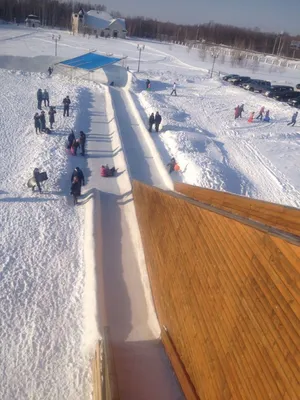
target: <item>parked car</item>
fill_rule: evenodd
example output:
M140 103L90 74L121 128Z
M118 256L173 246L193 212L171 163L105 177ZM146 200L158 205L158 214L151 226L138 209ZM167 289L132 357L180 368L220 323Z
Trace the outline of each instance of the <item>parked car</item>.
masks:
M261 93L266 91L267 90L271 87L271 82L263 80L250 79L252 80L248 82L243 84L243 88L252 92L257 92Z
M245 83L249 82L252 79L249 77L245 76L241 76L237 78L230 78L228 81L232 83L233 85L240 86Z
M290 86L276 85L271 86L264 94L267 97L273 98L274 96L284 92L293 92L294 90L294 88Z
M225 75L222 79L225 81L227 81L232 78L237 78L240 76L235 74L231 74L229 75Z
M297 84L296 87L297 90L300 90L300 84Z
M291 99L295 99L295 98L299 97L299 92L295 91L290 91L286 92L280 93L274 96L274 100L275 99L279 101L287 101Z
M288 100L288 104L293 107L300 108L300 96L294 99L290 99Z

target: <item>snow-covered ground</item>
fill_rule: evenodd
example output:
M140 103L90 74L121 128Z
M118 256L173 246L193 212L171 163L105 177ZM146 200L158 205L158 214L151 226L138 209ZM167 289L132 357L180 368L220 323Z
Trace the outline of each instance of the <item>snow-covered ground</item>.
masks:
M212 80L202 75L181 75L171 72L150 71L141 76L144 80L136 80L134 88L140 108L145 120L150 113L159 110L163 117L162 129L159 134L153 133L152 136L166 163L170 156L175 156L183 172L173 178L180 179L184 182L217 190L221 190L283 204L300 207L300 178L298 173L300 165L300 131L298 127L287 126L294 111L289 106L230 85L216 78ZM263 105L270 110L271 119L270 123L254 121L253 124L246 122L251 111L258 112ZM234 121L234 107L244 102L246 111L242 119ZM173 81L178 82L178 97L170 96ZM151 79L151 92L144 90L146 76Z
M86 88L57 76L50 79L40 74L0 70L0 135L1 139L0 156L0 208L1 230L0 265L0 371L1 377L0 398L4 400L17 399L82 399L91 392L90 380L89 345L86 341L83 303L85 271L83 261L83 208L73 208L69 199L70 176L74 160L70 161L65 150L65 139L71 128L80 128L79 109L83 107L82 94ZM32 115L36 112L36 92L39 87L49 89L51 104L57 105L55 129L53 135L35 134ZM26 185L36 166L47 172L49 179L43 186L43 194L33 193ZM68 94L72 100L70 118L62 118L61 99ZM79 165L84 166L84 161L78 159Z
M82 208L74 208L69 203L68 197L70 173L75 164L68 157L64 148L65 139L71 128L82 129L80 123L89 105L87 91L102 90L87 82L69 80L58 74L49 79L44 75L49 65L55 62L52 33L61 34L58 50L59 58L72 58L93 49L103 54L112 53L116 56L128 56L127 64L132 72L136 71L138 60L137 40L110 40L73 36L61 31L25 28L3 25L0 29L0 87L0 197L1 237L0 260L0 371L1 376L0 399L88 399L91 391L89 352L92 338L86 336L86 322L84 318L84 287L83 235L84 213ZM300 129L286 125L294 110L285 105L225 84L216 77L209 79L207 71L211 66L211 60L201 61L196 50L188 52L185 47L148 41L142 54L141 73L134 74L132 89L133 99L146 125L150 113L159 110L163 116L162 130L159 134L153 133L152 137L165 164L174 155L183 171L172 177L188 183L300 207ZM72 101L71 117L64 119L59 107L53 136L35 135L33 127L33 116L36 111L36 91L39 87L49 89L52 103L60 106L63 97L68 93ZM234 68L228 63L222 64L217 60L216 71L243 73L258 78L268 78L272 83L299 84L298 71L291 69L272 71L268 65L260 65L255 72ZM42 195L32 193L25 185L36 166L47 171L49 177ZM132 118L125 115L130 108L121 107L127 97L116 90L114 101L119 107L117 114L125 126L120 126L124 142ZM270 111L271 123L256 122L249 124L246 117L264 105ZM236 122L233 117L235 105L245 103L245 117ZM178 97L170 97L171 86L175 80L178 85ZM146 77L152 81L150 93L144 90ZM135 154L138 148L132 150L132 142L126 142L123 147ZM77 157L78 166L86 167L85 161ZM135 135L139 132L136 121L131 130ZM153 180L153 171L148 171L149 181Z

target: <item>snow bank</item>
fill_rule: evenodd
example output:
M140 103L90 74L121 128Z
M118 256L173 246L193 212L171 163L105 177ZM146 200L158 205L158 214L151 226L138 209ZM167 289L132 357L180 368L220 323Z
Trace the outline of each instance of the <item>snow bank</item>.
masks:
M72 168L65 151L65 137L77 122L78 111L81 107L81 87L70 83L61 77L54 77L50 80L33 73L11 72L0 70L1 94L0 135L1 139L0 156L0 216L2 223L0 257L0 360L0 372L1 376L0 395L2 399L29 399L33 396L37 399L81 399L91 392L91 383L89 358L96 338L86 335L83 304L85 276L83 256L84 239L83 235L84 209L79 207L74 208L69 200L70 172ZM49 89L50 102L57 105L55 129L52 135L36 135L33 126L33 115L36 110L36 92L39 87ZM33 193L25 186L36 166L47 171L49 179L43 186L43 194ZM62 97L68 93L72 103L70 118L63 118L61 106Z
M175 71L152 70L138 76L145 80L136 80L133 85L134 95L142 117L146 123L151 112L159 111L162 115L162 128L159 135L153 133L152 137L165 163L174 155L181 168L181 172L172 174L172 179L217 190L222 190L242 195L293 206L300 206L300 177L295 173L300 167L299 129L286 127L294 110L287 105L224 83L218 79L209 79L203 75L191 74L182 75ZM246 120L251 111L257 112L263 106L270 111L271 123L255 121L251 125ZM241 103L245 104L245 115L241 120L234 120L234 108ZM177 97L169 95L173 81L178 83ZM151 92L144 91L144 83L147 77L151 80Z

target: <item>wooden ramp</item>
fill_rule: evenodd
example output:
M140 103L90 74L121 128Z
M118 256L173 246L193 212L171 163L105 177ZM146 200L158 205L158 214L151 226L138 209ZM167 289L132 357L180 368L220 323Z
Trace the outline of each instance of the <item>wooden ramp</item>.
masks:
M133 181L134 198L146 259L153 297L160 324L168 336L164 341L169 356L187 399L215 400L234 399L260 400L264 399L300 399L300 359L300 298L299 294L300 262L300 211L253 200L249 203L237 196L229 195L232 201L225 200L224 194L214 192L214 203L210 192L202 195L184 185L177 186L176 190L202 201L201 203L180 194L170 193Z

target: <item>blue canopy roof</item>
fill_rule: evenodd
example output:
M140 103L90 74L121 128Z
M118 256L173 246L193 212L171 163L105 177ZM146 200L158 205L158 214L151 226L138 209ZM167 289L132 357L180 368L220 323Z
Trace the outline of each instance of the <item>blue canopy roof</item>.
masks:
M105 56L94 53L88 53L81 56L71 59L60 62L60 64L66 65L74 68L78 68L83 69L89 71L101 68L109 64L115 63L121 60L120 58L116 58L110 57Z

